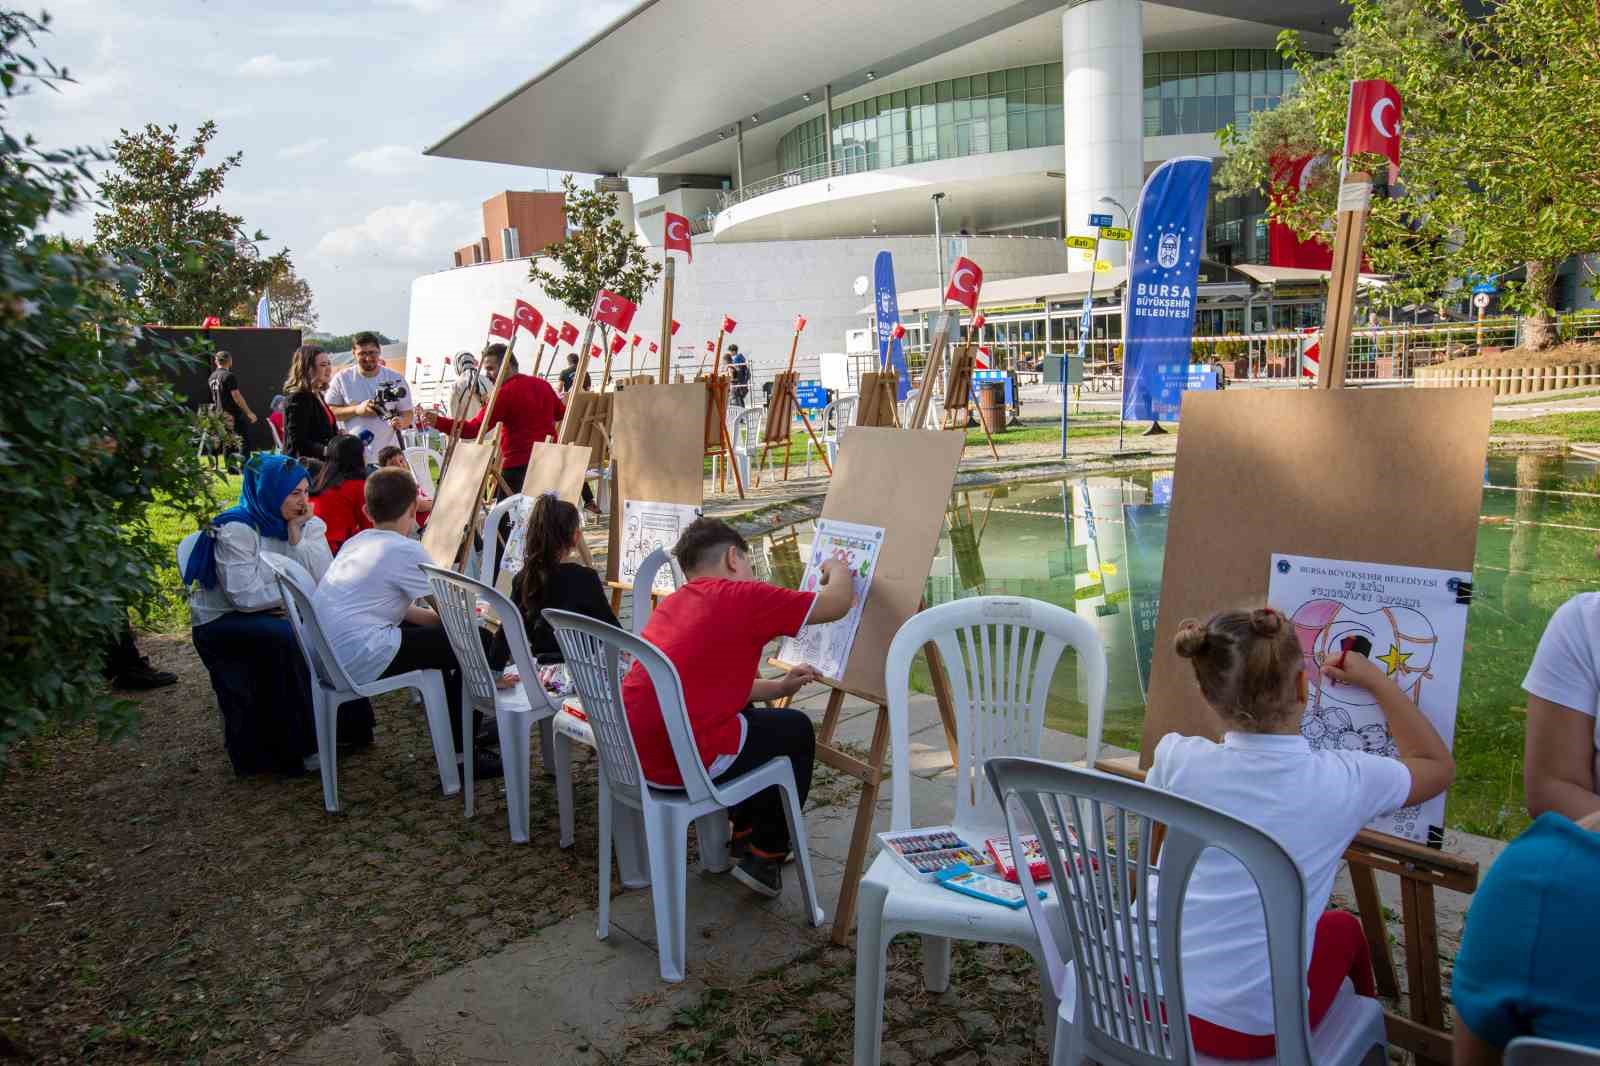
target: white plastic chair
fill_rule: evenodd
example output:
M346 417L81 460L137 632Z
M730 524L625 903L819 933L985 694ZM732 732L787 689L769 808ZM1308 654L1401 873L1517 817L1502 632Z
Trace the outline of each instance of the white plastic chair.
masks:
M462 670L464 758L466 769L465 815L471 818L474 808L470 708L495 715L505 776L509 830L513 843L529 842L531 733L534 723L541 724L543 744L552 747L557 786L560 847L571 847L574 835L570 740L553 732L553 720L559 708L552 703L539 680L538 666L528 647L520 610L491 586L437 566L423 565L439 615ZM499 689L479 636L478 608L480 603L496 612L522 682L513 689Z
M427 447L406 447L404 451L404 456L421 492L433 499L437 495L432 463L436 463L442 472L443 464L443 455Z
M498 534L485 536L483 547L478 556L476 571L480 582L493 587L498 577L501 560ZM513 523L517 520L514 511L523 506L529 498L518 492L509 496L497 503L488 511L482 527L484 531L498 531L503 520L510 517Z
M659 546L646 556L637 570L631 594L631 632L636 635L641 634L654 608L652 591L658 572L663 565L670 565L673 577L674 590L685 583L684 574L675 557Z
M733 420L730 430L730 437L741 480L748 487L751 483L751 462L753 456L758 456L761 448L761 433L764 426L766 411L764 407L743 408Z
M1529 1036L1514 1039L1505 1049L1503 1060L1504 1066L1595 1066L1600 1063L1600 1049Z
M1304 880L1292 857L1266 833L1221 811L1137 782L1037 759L998 757L986 766L994 797L1004 808L1012 848L1024 832L1038 835L1062 906L1048 910L1038 904L1026 862L1018 867L1027 910L1037 929L1046 963L1046 993L1058 1002L1051 1066L1078 1066L1086 1056L1105 1066L1152 1066L1163 1063L1221 1066L1223 1061L1192 1051L1181 974L1181 912L1196 862L1204 850L1216 846L1236 858L1257 882L1265 914L1277 1055L1254 1063L1386 1064L1385 1020L1378 1000L1357 996L1347 980L1314 1033L1308 1032ZM1167 827L1159 858L1160 891L1151 849L1156 824ZM1016 818L1018 804L1027 818Z
M1003 834L1005 817L982 780L984 762L997 755L1038 754L1042 737L1045 703L1054 671L1065 648L1073 647L1086 680L1092 749L1097 749L1107 687L1107 658L1097 632L1088 621L1064 609L1035 600L998 597L976 597L946 603L918 613L902 626L890 645L885 672L892 755L892 830L913 829L910 792L911 769L907 717L912 658L931 640L940 650L948 672L958 734L955 829L965 841L981 848L984 837ZM949 986L951 938L1021 946L1040 959L1037 935L1028 916L915 879L887 854L879 853L860 883L858 898L855 1021L855 1064L873 1066L880 1059L887 946L898 933L922 932L925 986L934 993Z
M822 440L827 452L829 467L833 467L836 463L842 433L854 423L856 408L859 397L855 395L838 397L830 406L822 427Z
M269 419L263 420L268 428L274 443L274 451L279 453L283 452L284 443L283 438L276 425Z
M462 788L449 723L449 709L441 670L416 670L362 684L354 682L331 650L312 601L312 588L302 567L285 565L293 561L264 553L263 558L274 568L287 614L311 676L314 717L325 806L328 812L339 811L337 783L337 712L342 703L404 689L415 689L421 693L444 795L453 796ZM470 744L471 728L466 729L466 743ZM471 763L466 764L470 782Z
M790 761L779 757L729 782L714 784L700 759L686 712L681 682L674 666L656 646L614 627L570 612L546 610L543 616L551 623L596 739L602 770L599 813L600 847L598 937L604 940L609 931L613 807L619 805L639 811L643 823L662 980L676 982L684 980L686 951L687 828L690 821L709 815L725 816L726 809L772 786L782 789L791 841L799 869L804 904L812 926L821 926L825 916L817 901L804 819ZM684 785L683 789L659 788L645 781L621 698L622 657L625 653L644 666L655 692Z

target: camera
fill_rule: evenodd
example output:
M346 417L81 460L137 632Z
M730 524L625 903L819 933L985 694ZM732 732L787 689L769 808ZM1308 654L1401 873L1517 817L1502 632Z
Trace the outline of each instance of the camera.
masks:
M407 387L403 381L385 381L378 384L371 402L377 416L386 419L392 417L395 413L390 406L407 397Z

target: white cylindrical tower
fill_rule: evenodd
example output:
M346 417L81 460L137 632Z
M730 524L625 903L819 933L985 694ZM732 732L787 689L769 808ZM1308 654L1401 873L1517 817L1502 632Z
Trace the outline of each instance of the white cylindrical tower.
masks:
M1087 218L1092 213L1111 214L1118 226L1128 225L1119 210L1099 200L1109 196L1133 212L1143 181L1143 129L1142 14L1140 0L1079 0L1062 14L1065 127L1065 231L1074 235L1094 235ZM1119 265L1126 262L1126 246L1112 242L1101 246L1101 258ZM1087 269L1093 266L1088 252L1070 252L1071 270Z

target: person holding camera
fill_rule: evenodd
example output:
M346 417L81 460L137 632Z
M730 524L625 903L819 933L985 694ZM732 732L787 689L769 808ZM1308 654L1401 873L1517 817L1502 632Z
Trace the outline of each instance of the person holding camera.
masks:
M373 333L363 332L356 335L353 342L355 365L338 372L327 389L324 397L334 417L345 423L345 432L363 438L368 465L376 465L378 453L386 446L403 444L398 432L412 424L413 399L403 375L381 364L381 343Z

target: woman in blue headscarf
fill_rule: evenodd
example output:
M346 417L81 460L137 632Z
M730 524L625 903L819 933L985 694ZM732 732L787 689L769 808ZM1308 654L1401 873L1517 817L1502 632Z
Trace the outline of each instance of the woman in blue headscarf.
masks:
M240 502L216 516L181 562L185 584L190 588L192 637L197 652L208 670L224 721L226 747L237 774L271 770L297 774L315 766L316 745L309 675L287 618L283 616L276 576L264 555L282 556L301 566L313 582L319 581L332 561L323 521L315 516L308 501L308 473L293 457L257 452L245 466ZM370 742L372 721L370 704L349 704L341 714L340 741Z

